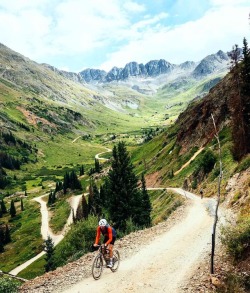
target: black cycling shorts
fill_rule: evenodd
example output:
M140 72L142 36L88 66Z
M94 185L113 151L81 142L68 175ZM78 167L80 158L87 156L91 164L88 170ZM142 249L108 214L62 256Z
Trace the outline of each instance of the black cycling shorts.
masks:
M114 245L116 238L117 237L112 237L112 242L111 240L110 244ZM105 244L109 239L110 238L106 237L105 236L103 244L104 243Z

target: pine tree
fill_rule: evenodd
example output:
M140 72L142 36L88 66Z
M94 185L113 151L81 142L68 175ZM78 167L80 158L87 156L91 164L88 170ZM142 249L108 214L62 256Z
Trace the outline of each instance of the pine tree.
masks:
M82 187L80 181L79 181L77 176L75 172L76 171L72 171L70 175L70 188L73 190L82 190Z
M95 214L94 205L93 207L94 202L93 198L94 194L93 188L92 181L90 181L89 191L88 200L88 214Z
M248 94L249 96L250 86L250 51L248 47L248 44L246 38L244 38L243 41L243 48L242 52L243 56L242 63L242 70L243 88L243 93Z
M69 175L67 171L66 174L64 175L63 186L63 190L65 195L67 191L67 187L68 189L70 184L69 183Z
M142 174L141 181L141 194L142 192L141 201L141 206L140 204L141 209L139 223L140 226L144 226L149 227L151 224L151 219L150 215L152 208L150 200L146 187L146 183L145 179L144 174Z
M12 218L15 217L16 213L16 210L15 205L13 200L11 200L10 213L10 214Z
M0 226L0 253L4 252L4 239L5 237L3 228Z
M246 154L247 150L246 135L246 131L243 114L244 107L243 103L242 94L242 76L241 67L239 63L240 59L240 50L236 44L230 54L231 62L231 72L234 85L237 91L234 98L233 105L232 105L234 110L232 117L232 126L233 148L233 153L235 160L239 160Z
M108 175L109 184L109 195L110 199L108 208L111 219L115 224L116 227L124 231L126 230L126 222L129 218L133 218L139 203L137 200L138 198L138 188L137 184L138 180L134 172L134 168L131 162L130 163L130 158L125 146L124 142L119 142L118 146L114 146L113 151L113 156L112 165Z
M77 221L77 215L75 217L74 209L72 208L71 207L72 214L72 218L74 225ZM77 209L78 211L79 206L79 204ZM77 212L76 210L76 215L77 213Z
M82 202L81 200L82 206L82 210L83 218L86 219L88 218L88 205L85 197L83 193L82 198Z
M83 215L82 202L79 202L76 212L75 219L77 221L79 221L83 219ZM75 224L74 219L74 215L73 217L73 221Z
M56 191L52 192L51 199L51 204L54 204L56 201L56 192L54 192Z
M11 242L11 237L9 228L7 224L5 226L5 231L4 244L7 244Z
M1 209L3 214L8 212L7 211L5 204L3 199L1 202Z
M245 142L246 140L246 145L245 152L243 155L250 152L250 144L248 143L250 140L250 49L248 48L248 44L246 38L244 38L243 41L243 49L242 70L242 109L243 121L245 130L244 132L246 137Z
M24 207L22 197L21 200L21 211L24 211Z
M45 257L46 263L44 267L46 272L47 272L51 271L55 269L55 265L53 257L54 255L54 244L51 237L49 236L48 236L47 240L44 241L44 251L46 252L46 256Z
M80 168L80 176L84 175L85 172L83 164Z
M101 168L100 165L99 160L97 159L95 159L95 171L96 173L100 173Z
M52 192L51 189L48 197L48 205L49 207L52 203Z
M93 205L95 212L94 214L97 216L100 216L101 214L102 209L101 206L102 202L101 204L100 194L99 191L95 182L91 183L93 184Z
M88 212L89 210L88 205L86 199L84 195L82 195L81 201L78 206L77 208L76 215L76 220L78 221L83 219L87 219L88 217Z
M102 203L102 206L106 208L108 208L109 204L109 181L106 179L105 178L104 184L100 186L100 199Z

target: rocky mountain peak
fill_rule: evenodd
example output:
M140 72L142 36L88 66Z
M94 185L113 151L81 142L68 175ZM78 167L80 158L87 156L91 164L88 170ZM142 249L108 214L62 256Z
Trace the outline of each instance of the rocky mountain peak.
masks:
M215 54L208 55L208 56L201 60L201 61L194 70L193 75L196 78L200 78L213 73L222 70L224 70L229 67L228 66L229 62L229 55L220 50Z
M103 83L115 81L124 81L130 78L137 77L145 78L150 77L156 77L163 74L170 74L176 70L174 69L180 70L184 73L190 74L191 71L194 78L202 78L206 76L215 72L226 70L228 66L229 59L228 54L220 50L216 54L212 54L208 56L201 60L198 64L193 61L187 61L178 65L173 64L163 59L157 60L151 60L145 64L140 63L140 64L134 61L127 63L124 68L113 67L108 73L103 70L95 69L86 69L79 73L82 78L88 83Z

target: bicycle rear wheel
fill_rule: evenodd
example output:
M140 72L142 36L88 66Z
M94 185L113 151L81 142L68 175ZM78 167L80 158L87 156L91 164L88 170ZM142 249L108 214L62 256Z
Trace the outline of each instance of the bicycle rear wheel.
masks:
M95 280L98 280L101 276L103 268L103 260L101 254L98 254L94 259L92 266L92 275Z
M118 251L119 250L114 250L113 253L113 267L111 269L112 272L116 272L118 270L120 263L120 255Z

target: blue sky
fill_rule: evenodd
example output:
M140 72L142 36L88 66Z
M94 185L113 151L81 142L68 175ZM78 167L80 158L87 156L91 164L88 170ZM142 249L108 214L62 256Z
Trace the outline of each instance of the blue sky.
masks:
M229 51L235 43L242 47L243 36L250 42L250 27L249 22L250 0L97 0L0 0L0 42L14 50L39 63L47 63L61 69L69 71L78 72L86 68L99 68L108 71L114 66L124 67L126 63L133 61L144 64L151 60L164 59L172 63L179 64L188 60L197 61L210 54L215 53L219 50Z

